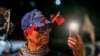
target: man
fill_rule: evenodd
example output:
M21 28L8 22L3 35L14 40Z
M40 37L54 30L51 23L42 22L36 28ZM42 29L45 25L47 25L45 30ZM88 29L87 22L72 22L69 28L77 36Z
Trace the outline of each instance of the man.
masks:
M26 13L22 19L21 24L22 24L22 28L25 38L27 42L27 44L20 49L19 52L16 53L11 56L66 56L66 55L57 51L50 50L48 46L49 39L49 35L51 31L51 26L50 28L51 21L47 20L44 16L43 14L42 16L42 12L36 9L35 9L31 11L27 13ZM83 56L83 43L81 39L80 34L79 36L76 32L75 34L77 38L77 40L73 37L69 37L68 42L69 47L72 48L74 56Z

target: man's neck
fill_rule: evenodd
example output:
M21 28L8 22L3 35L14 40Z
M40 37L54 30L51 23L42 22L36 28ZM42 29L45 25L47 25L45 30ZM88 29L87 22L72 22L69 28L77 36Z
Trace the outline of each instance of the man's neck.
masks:
M42 46L34 44L30 42L27 44L27 48L31 51L34 51L39 50Z

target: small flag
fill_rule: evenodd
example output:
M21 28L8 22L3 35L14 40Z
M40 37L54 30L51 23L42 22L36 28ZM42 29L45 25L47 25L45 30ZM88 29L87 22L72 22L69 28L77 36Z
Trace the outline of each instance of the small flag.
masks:
M65 21L64 17L60 16L59 15L55 21L58 25L60 25Z
M52 23L55 22L58 24L56 25L61 25L65 20L63 16L59 15L60 12L58 12L57 15L53 14L50 16Z

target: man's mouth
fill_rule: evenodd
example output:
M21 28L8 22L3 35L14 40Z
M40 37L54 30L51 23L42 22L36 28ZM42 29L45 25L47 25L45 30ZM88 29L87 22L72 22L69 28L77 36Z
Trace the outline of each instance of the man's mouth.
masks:
M48 41L48 38L42 38L41 41Z

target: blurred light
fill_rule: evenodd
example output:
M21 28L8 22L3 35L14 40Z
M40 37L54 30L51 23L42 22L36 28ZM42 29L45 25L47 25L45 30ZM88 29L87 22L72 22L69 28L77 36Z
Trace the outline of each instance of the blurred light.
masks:
M5 45L7 43L4 41L0 41L0 45Z
M26 44L26 41L22 41L18 40L19 41L15 40L5 41L1 40L3 41L0 41L0 55L1 55L3 51L11 51L14 52L20 49L22 46ZM10 49L11 49L12 50L10 50Z
M30 1L30 6L34 7L35 5L34 1Z
M24 44L25 46L26 41L11 41L12 46L11 47L12 51L13 51L20 49Z
M78 29L79 28L79 24L75 22L71 22L69 25L70 30L74 30L74 31Z
M61 1L60 0L56 0L55 3L56 5L60 5L61 3Z

